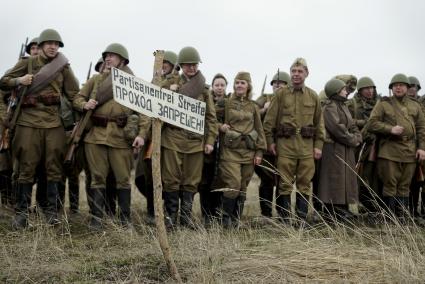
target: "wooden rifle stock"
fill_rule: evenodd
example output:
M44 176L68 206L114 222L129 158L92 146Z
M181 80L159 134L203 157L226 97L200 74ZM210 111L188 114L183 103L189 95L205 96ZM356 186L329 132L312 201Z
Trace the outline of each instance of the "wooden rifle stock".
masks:
M71 141L65 157L64 163L67 165L71 164L73 159L74 153L78 146L84 133L84 131L89 120L92 114L93 110L90 110L85 113L84 114L82 118L75 125L71 135Z

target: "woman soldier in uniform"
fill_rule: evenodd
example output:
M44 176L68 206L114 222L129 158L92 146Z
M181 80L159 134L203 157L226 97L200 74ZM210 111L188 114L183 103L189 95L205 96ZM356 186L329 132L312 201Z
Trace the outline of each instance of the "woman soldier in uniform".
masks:
M263 152L266 150L266 142L258 106L250 99L252 90L251 77L248 72L239 72L234 79L234 93L225 101L224 110L224 123L218 125L221 133L221 138L219 177L219 184L230 191L223 192L222 203L223 212L222 221L225 228L233 226L237 226L243 211L244 204L246 197L246 192L248 184L254 172L254 166L261 164Z
M355 166L355 149L362 141L362 137L346 105L347 97L346 85L342 80L336 79L331 79L325 86L325 92L328 99L324 103L323 110L323 114L326 131L325 142L323 148L318 192L320 200L325 204L330 212L336 212L338 217L347 218L352 216L348 210L347 205L358 203L358 197L357 178L354 170Z
M209 227L213 217L217 217L220 203L220 198L221 196L219 192L211 192L215 178L216 179L218 167L219 144L217 139L215 143L213 152L209 154L204 154L204 162L201 181L198 188L200 196L201 209L204 221L205 227ZM211 93L215 105L217 120L221 123L223 123L224 109L224 100L226 96L227 80L222 74L218 73L214 77L212 81L212 88Z

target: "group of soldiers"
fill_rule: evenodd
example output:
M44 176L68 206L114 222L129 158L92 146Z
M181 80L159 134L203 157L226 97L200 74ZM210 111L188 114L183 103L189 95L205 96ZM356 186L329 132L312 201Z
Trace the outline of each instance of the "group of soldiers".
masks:
M201 210L205 226L218 219L226 229L238 226L244 207L247 188L254 172L260 177L259 195L261 214L265 217L272 217L274 203L280 221L289 224L291 217L291 194L296 186L295 213L300 220L308 221L310 202L318 212L353 218L364 211L371 215L384 210L402 218L409 207L412 216L419 219L425 210L419 210L419 193L423 181L422 162L425 158L425 122L423 113L424 101L417 96L421 86L416 78L396 73L389 85L392 96L380 97L373 81L367 77L357 78L352 75L337 75L329 81L320 95L304 84L310 72L304 58L297 58L290 67L290 74L278 71L271 81L273 94L262 94L255 102L252 98L253 88L250 73L241 71L234 77L232 93L226 94L227 80L220 72L214 77L210 87L199 68L200 56L194 47L185 47L177 54L166 50L162 63L160 80L155 82L159 86L205 102L205 134L200 135L163 122L161 133L161 170L166 226L171 229L178 226L194 228L192 215L194 195L200 192ZM59 50L64 44L58 32L48 28L26 46L27 57L22 57L0 80L2 114L1 203L15 206L13 229L28 228L32 191L36 183L36 206L51 226L60 223L60 212L63 208L66 179L69 187L70 213L79 213L79 175L84 170L86 177L86 190L90 213L90 227L95 230L103 229L105 215L116 217L122 227L131 228L131 172L135 164L135 184L147 200L147 222L154 223L152 162L151 119L113 101L111 73L113 67L131 74L129 53L123 45L114 42L105 48L95 68L98 73L92 76L80 87L67 59ZM357 90L353 98L348 101L347 96ZM84 134L76 139L76 130Z

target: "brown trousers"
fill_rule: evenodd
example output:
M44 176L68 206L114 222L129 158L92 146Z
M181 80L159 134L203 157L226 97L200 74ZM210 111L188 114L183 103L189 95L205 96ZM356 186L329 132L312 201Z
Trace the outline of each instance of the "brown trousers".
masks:
M295 181L295 183L297 188L300 193L307 195L311 195L311 188L310 184L315 172L315 166L313 158L298 159L293 159L285 157L279 156L277 162L277 168L281 176L279 183L279 190L277 196L282 195L290 195L293 190L293 185Z
M408 197L410 189L409 189L412 178L415 172L416 166L416 162L410 163L405 163L392 161L387 159L379 158L377 162L377 168L378 174L383 184L383 196L400 197Z

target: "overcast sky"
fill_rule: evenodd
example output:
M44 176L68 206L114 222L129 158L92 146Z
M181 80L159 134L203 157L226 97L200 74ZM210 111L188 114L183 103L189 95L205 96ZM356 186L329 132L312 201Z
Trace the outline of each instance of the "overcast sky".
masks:
M286 72L296 57L305 57L311 72L305 83L319 93L328 79L337 74L353 74L358 77L369 76L374 80L379 92L386 95L389 81L394 74L399 72L417 76L425 88L425 1L417 0L406 1L392 0L300 0L294 1L280 0L213 0L144 1L78 0L69 1L49 0L31 1L15 0L3 2L0 20L0 33L2 38L0 68L1 75L16 63L20 45L27 37L32 38L39 35L44 28L55 28L61 35L65 45L61 51L67 56L76 75L82 84L85 80L90 61L95 63L108 43L117 42L126 45L130 56L130 66L138 77L148 80L152 78L153 51L157 49L173 50L177 53L184 46L191 45L199 50L203 63L199 67L209 83L216 72L222 72L231 82L237 72L242 70L251 72L255 93L259 93L266 73L269 81L278 68ZM270 92L271 88L268 83L266 91Z

